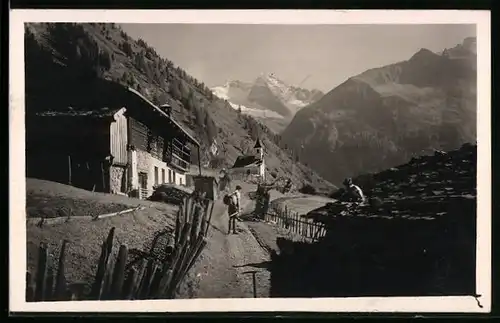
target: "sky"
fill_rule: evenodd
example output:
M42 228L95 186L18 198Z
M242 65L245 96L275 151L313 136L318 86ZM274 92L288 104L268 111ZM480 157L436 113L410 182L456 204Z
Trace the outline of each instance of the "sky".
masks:
M304 25L258 25L188 24L121 24L123 30L135 39L142 38L163 57L170 60L210 87L222 85L228 81L233 80L252 82L262 73L273 73L288 84L310 89L314 88L327 92L351 77L370 69L406 60L422 48L437 52L461 43L467 37L476 36L475 25Z

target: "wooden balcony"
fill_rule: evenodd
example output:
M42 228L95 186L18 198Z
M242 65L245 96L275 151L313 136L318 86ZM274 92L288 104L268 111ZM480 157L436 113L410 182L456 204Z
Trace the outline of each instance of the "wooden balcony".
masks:
M190 169L190 148L183 144L177 139L173 139L171 147L171 157L169 161L170 165L180 170L185 172Z

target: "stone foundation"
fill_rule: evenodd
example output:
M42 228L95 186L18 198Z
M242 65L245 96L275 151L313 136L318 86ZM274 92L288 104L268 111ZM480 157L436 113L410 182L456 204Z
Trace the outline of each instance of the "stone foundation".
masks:
M110 190L111 193L115 194L120 192L125 193L126 189L126 168L122 166L111 166L109 170Z

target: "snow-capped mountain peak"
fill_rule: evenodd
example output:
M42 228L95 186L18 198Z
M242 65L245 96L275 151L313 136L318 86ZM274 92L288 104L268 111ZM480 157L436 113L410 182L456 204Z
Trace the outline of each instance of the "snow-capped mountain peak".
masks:
M318 100L324 94L318 90L309 90L290 85L276 76L274 73L262 73L252 82L247 82L236 80L228 81L222 86L217 86L212 88L213 93L217 96L228 101L235 109L241 108L242 112L261 118L283 119L288 123L298 110Z

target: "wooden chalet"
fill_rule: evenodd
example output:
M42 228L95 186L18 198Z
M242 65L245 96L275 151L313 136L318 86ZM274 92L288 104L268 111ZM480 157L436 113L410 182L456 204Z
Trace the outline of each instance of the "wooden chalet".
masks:
M94 191L132 195L142 198L149 196L157 184L168 183L186 185L186 174L190 169L192 148L199 150L200 144L191 134L172 118L169 106L158 107L134 90L112 82L100 80L84 87L76 86L51 94L38 92L27 100L26 135L27 176L55 181Z

